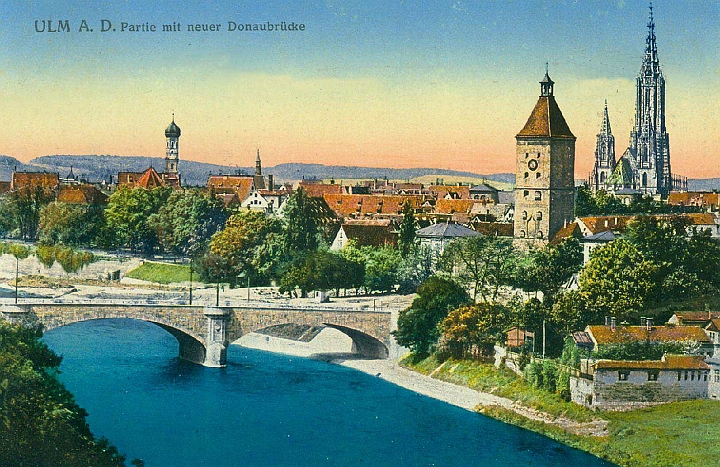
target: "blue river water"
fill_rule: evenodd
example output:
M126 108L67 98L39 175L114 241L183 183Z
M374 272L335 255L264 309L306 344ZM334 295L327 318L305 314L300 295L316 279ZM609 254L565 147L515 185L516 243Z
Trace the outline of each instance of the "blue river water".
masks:
M448 466L569 466L597 467L612 465L527 431L433 400L366 374L325 362L229 346L227 369L210 369L177 359L178 344L173 337L159 327L139 321L106 319L74 324L47 332L44 339L53 350L64 356L60 378L75 395L77 402L89 412L89 423L95 435L108 437L129 460L141 458L147 467L210 467L391 466L395 467Z

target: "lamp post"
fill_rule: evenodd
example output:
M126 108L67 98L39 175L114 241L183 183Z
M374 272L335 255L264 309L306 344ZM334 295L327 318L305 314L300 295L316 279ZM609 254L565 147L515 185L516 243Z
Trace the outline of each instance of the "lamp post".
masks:
M14 302L17 306L18 302L18 285L19 265L19 257L16 256L16 267L15 288L15 298Z
M192 305L193 299L193 259L191 256L190 261L190 279L189 300L189 305Z

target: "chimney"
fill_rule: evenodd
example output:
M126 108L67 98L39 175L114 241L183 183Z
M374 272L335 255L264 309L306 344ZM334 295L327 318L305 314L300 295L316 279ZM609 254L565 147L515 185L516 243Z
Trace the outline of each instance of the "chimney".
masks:
M611 331L615 331L616 325L616 321L615 317L611 317L610 322Z
M271 174L269 174L268 177L268 189L270 190L274 190L274 176Z

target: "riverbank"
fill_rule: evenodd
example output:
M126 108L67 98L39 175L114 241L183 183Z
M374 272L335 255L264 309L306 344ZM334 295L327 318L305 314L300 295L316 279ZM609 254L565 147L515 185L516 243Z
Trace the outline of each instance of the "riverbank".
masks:
M572 414L573 418L534 409L512 399L440 379L452 374L462 373L461 368L455 368L458 362L430 369L426 374L403 367L391 360L371 360L354 358L345 344L338 346L333 337L321 333L319 342L325 341L325 346L263 336L254 337L242 344L253 348L321 359L366 373L417 393L467 410L481 413L506 423L525 428L567 445L587 452L621 466L634 467L660 467L702 465L717 456L716 447L720 441L720 426L706 423L716 418L718 402L706 400L679 402L628 412L590 412L583 416Z

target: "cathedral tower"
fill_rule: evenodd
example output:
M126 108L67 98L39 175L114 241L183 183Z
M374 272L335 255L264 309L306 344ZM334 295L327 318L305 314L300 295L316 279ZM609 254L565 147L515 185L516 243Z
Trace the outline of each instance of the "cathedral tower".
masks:
M574 217L574 183L575 137L570 130L557 104L553 94L554 83L547 72L540 83L541 87L540 96L525 126L516 136L516 160L517 164L515 198L514 235L516 239L536 243L545 243L551 240L566 222L570 222Z
M651 4L648 26L648 31L645 54L639 75L636 82L636 112L634 125L630 138L630 148L635 160L633 165L636 167L635 182L641 192L647 194L659 194L666 197L672 188L672 179L670 163L669 140L665 124L665 81L660 68L654 31L654 20Z
M615 140L611 130L607 106L607 101L605 101L604 113L600 132L597 136L595 154L595 164L589 180L591 189L595 191L604 188L605 183L612 173L615 168L616 163L615 154Z

